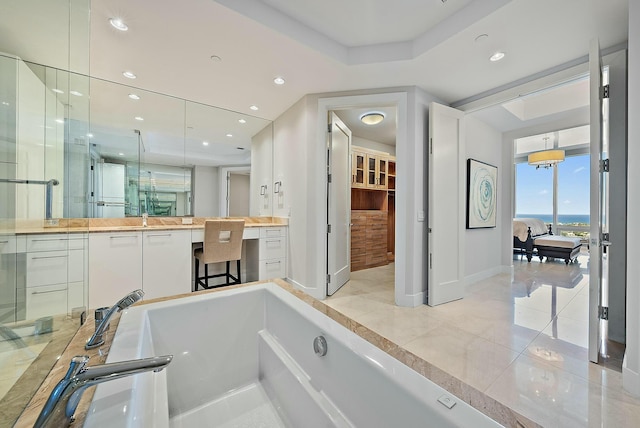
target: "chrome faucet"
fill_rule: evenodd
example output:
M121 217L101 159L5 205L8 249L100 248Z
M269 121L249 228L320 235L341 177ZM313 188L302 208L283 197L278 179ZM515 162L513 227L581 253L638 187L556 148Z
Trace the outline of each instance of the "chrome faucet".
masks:
M63 379L55 386L35 423L33 428L56 427L67 427L73 420L73 416L84 391L87 388L100 383L150 371L158 372L165 368L172 360L172 355L117 362L91 367L84 367L89 360L89 356L76 356L72 358L69 368Z
M113 306L104 314L100 323L96 325L96 328L94 333L85 345L85 349L89 350L101 346L104 342L103 334L109 326L110 319L115 313L128 307L142 299L144 293L140 288L128 294Z

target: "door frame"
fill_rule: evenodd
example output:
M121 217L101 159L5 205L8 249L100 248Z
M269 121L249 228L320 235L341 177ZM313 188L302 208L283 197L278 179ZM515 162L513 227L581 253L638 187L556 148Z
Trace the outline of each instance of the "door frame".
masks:
M323 151L321 156L318 152L318 157L321 161L324 179L318 184L323 187L322 191L318 190L316 197L316 205L322 213L316 229L316 239L325 249L317 259L315 267L319 284L324 284L322 288L322 298L326 298L326 279L328 252L328 241L326 232L327 216L327 179L326 168L327 118L330 111L335 111L372 106L395 106L397 110L396 145L396 158L401 167L397 169L396 184L396 218L403 219L407 217L407 202L408 198L406 182L409 178L410 155L408 151L408 92L390 92L392 93L369 94L322 98L318 98L317 123L317 132L316 139L318 149ZM407 271L412 264L408 259L408 237L413 235L413 230L409 235L407 222L401 220L396 222L395 296L396 305L405 306L416 306L423 303L422 295L417 297L412 293L397 285L401 284L407 284ZM405 245L397 245L400 241Z
M246 165L244 166L222 167L219 168L219 207L220 217L227 217L229 212L228 197L228 193L229 187L228 179L229 173L234 172L251 172L251 166Z

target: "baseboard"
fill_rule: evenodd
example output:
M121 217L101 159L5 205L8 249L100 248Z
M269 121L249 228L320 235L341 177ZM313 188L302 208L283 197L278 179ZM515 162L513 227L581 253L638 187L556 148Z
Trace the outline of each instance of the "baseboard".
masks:
M469 285L483 280L499 274L504 273L503 266L500 265L471 275L465 277L465 285Z
M325 289L314 288L308 287L303 284L296 281L288 277L283 279L292 285L296 288L315 298L319 300L323 300L327 298Z
M622 369L623 379L623 387L627 392L636 397L640 397L640 373L635 372L627 367L627 357L626 352L623 361Z
M402 296L395 295L395 302L397 306L406 307L416 307L426 303L426 292L424 291L419 292L419 293L411 295L400 295Z
M514 266L512 265L502 265L501 268L501 273L506 274L510 274L512 275L514 271Z

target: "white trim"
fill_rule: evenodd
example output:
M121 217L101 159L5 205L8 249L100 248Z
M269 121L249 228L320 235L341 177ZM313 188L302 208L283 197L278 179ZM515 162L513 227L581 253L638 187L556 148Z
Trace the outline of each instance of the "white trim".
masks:
M636 397L640 397L640 373L635 372L627 367L627 357L626 352L623 359L622 372L623 388L628 392Z
M466 276L465 279L465 286L467 286L499 274L504 273L504 266L499 265L492 268Z
M422 291L416 294L404 294L399 297L396 293L396 305L404 307L416 307L425 304L427 298L426 291Z
M326 147L327 119L329 111L366 106L397 106L396 153L396 160L401 165L408 165L411 161L408 157L408 94L404 91L387 93L319 98L316 130L316 143L310 155L317 159L324 161L326 157ZM406 284L407 273L409 264L404 246L398 244L406 241L410 236L407 231L407 223L401 219L406 218L407 194L406 186L401 183L407 183L410 178L405 175L407 170L400 167L397 171L396 186L396 238L395 286L396 294L396 303L402 306L405 300L404 288L401 292L399 284ZM316 200L314 206L318 207L319 214L316 220L315 228L316 234L315 241L319 243L319 248L327 248L326 226L327 222L327 197L325 168L317 168L314 180L318 187L314 193ZM326 284L327 254L325 250L321 257L317 257L315 268L317 284ZM321 292L311 293L315 298L315 294L322 295L321 299L326 298L326 288L324 285Z
M319 300L323 300L327 298L326 293L326 287L322 288L314 287L308 287L299 282L296 281L288 277L283 279L296 288ZM319 295L318 290L324 290L324 296Z

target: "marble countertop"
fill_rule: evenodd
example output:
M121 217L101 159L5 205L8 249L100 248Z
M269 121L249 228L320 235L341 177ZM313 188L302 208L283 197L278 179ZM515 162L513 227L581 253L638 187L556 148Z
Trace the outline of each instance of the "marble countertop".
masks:
M59 219L52 225L47 225L45 221L28 221L21 224L17 224L10 228L4 228L7 234L16 235L45 234L112 232L124 232L154 230L184 230L203 229L205 220L216 219L212 217L187 217L193 224L182 224L182 217L149 217L147 226L142 226L142 217L129 217L127 218L92 219ZM246 228L265 227L287 226L287 219L274 217L244 217Z
M244 287L266 282L273 282L385 352L488 416L507 427L520 428L539 428L540 426L480 391L470 386L373 331L322 302L293 287L284 281L278 279L238 285L230 287ZM78 331L32 399L16 423L15 427L32 427L39 413L51 391L67 370L70 359L76 355L87 355L91 356L90 365L101 364L105 362L120 315L116 314L112 322L110 332L103 346L94 350L84 351L84 344L93 331L94 323L89 319ZM78 407L75 420L70 426L77 427L82 426L95 390L94 386L85 392ZM180 295L143 301L137 304L148 304L190 296L194 293ZM207 293L218 292L226 288L199 291L195 293Z

